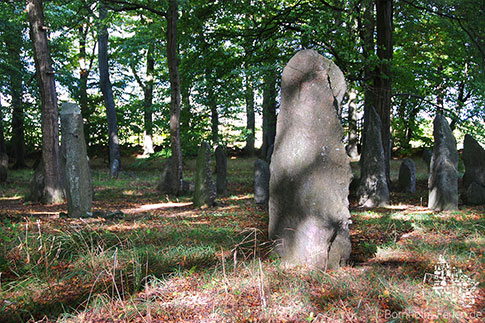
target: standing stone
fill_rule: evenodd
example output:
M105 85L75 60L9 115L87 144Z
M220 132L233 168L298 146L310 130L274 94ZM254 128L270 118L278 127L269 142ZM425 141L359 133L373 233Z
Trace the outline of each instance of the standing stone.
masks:
M0 182L4 182L7 180L8 174L8 155L5 153L0 153Z
M218 146L215 151L216 169L216 182L217 194L220 196L225 196L227 193L227 160L226 155L222 146Z
M195 187L195 191L193 201L195 207L202 207L203 205L212 206L215 204L216 188L213 181L210 163L211 161L211 156L210 147L207 142L202 142L199 149L197 158L196 167Z
M430 166L432 155L431 149L425 148L422 154L422 158L425 163L429 172L430 169Z
M469 134L465 135L464 146L462 157L465 165L465 173L463 177L463 184L464 190L463 199L466 204L485 204L485 149Z
M403 192L412 193L416 193L416 167L414 161L410 158L406 158L402 163L400 167L399 174L399 178L398 178L400 190Z
M172 181L172 176L173 176L171 163L173 162L171 158L164 163L161 174L160 173L160 178L159 182L157 186L157 190L161 193L167 194L171 194L173 193L171 185ZM195 191L194 183L186 180L181 180L181 186L180 191L176 193L183 195Z
M80 109L76 103L63 103L60 113L62 138L61 141L61 151L62 155L61 162L63 170L64 184L67 201L68 211L69 216L74 217L83 217L91 215L93 192L91 173L89 165L83 127L83 121Z
M269 200L269 191L270 175L270 171L269 164L261 159L256 159L254 166L255 171L254 176L254 196L256 204L267 205Z
M452 133L450 126L443 115L438 114L434 121L434 145L430 168L430 172L428 182L429 195L428 202L428 208L435 211L448 210L454 210L458 208L458 155L456 145L456 140Z
M368 208L384 206L388 204L390 199L389 189L387 183L384 153L381 136L381 119L372 105L365 113L365 130L361 161L361 174L359 188L357 194L359 198L359 206Z
M313 50L305 50L297 53L289 62L285 68L282 76L280 112L277 119L277 128L274 149L270 166L269 232L270 238L277 241L276 250L286 263L303 264L322 269L333 269L345 264L350 254L349 224L351 223L348 205L348 191L351 175L350 163L342 142L343 132L338 116L341 109L341 101L346 90L344 75L336 65Z

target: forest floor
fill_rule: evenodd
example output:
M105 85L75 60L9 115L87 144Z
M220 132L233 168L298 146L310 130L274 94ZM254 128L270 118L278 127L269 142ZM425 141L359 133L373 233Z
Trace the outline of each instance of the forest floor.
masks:
M93 177L95 189L94 210L102 211L92 218L78 219L66 217L66 204L48 206L24 202L32 170L10 171L8 184L0 187L0 322L40 321L45 322L341 322L409 322L434 321L483 322L485 315L485 207L460 206L458 211L437 213L427 210L426 166L416 158L418 170L418 190L416 194L392 193L390 207L367 210L359 209L351 202L352 221L351 230L352 252L350 265L336 271L313 271L303 267L285 267L271 251L272 247L267 238L268 212L253 201L253 158L235 158L228 160L229 195L219 199L216 207L195 210L189 196L176 198L157 194L156 187L161 166L158 160L128 158L122 162L124 169L118 180L111 180L101 160L93 160ZM188 161L184 169L184 176L190 179L194 174L195 161ZM396 180L400 161L393 160L391 177ZM449 269L442 280L434 275L440 266Z

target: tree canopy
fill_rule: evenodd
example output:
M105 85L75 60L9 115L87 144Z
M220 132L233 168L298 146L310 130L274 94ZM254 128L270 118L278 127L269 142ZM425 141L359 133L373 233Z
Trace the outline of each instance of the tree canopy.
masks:
M379 57L376 36L376 10L366 11L375 2L367 0L212 1L192 1L178 0L177 43L176 43L178 70L180 77L180 134L183 155L194 155L202 139L242 148L255 134L259 146L265 104L277 108L278 98L264 89L271 75L275 80L277 90L282 68L289 58L300 49L313 48L336 63L346 75L349 92L356 93L352 109L363 112L365 89L373 86L369 80L385 62L390 68L390 75L383 77L392 79L390 115L391 135L394 147L404 152L412 146L429 145L431 140L430 121L435 114L443 112L451 121L452 127L485 140L484 110L485 98L485 39L484 6L476 1L440 0L393 0L392 33L392 59ZM109 69L118 126L119 143L123 146L145 146L145 152L170 156L170 92L171 86L167 47L169 1L135 0L106 0L107 16L105 20L109 36ZM84 118L86 139L91 148L107 146L108 130L97 64L99 1L87 0L44 0L45 17L60 101L74 101L80 104ZM4 132L9 154L20 159L18 163L22 167L22 148L30 152L40 147L40 96L37 90L32 48L23 1L0 2L1 29L0 36L0 87ZM348 129L348 108L347 104L341 118ZM145 140L149 135L153 145L147 148ZM256 121L247 120L255 110ZM372 37L365 37L366 27Z

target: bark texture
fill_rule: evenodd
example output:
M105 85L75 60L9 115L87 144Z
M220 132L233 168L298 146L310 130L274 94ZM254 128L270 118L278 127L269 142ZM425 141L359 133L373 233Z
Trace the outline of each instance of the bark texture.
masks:
M44 19L44 12L41 0L28 0L26 8L30 25L30 34L33 45L36 70L41 98L42 110L42 158L44 166L44 184L42 201L47 204L58 203L63 202L63 192L61 179L60 166L59 132L58 115L58 107L54 73L50 54Z

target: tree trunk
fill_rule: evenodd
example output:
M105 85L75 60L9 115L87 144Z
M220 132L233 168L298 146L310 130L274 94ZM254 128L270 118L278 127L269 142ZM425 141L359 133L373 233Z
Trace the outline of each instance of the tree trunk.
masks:
M245 151L248 156L253 156L255 152L255 111L254 92L251 78L248 74L250 72L246 70L247 75L246 76L246 88L245 92L246 106L246 110L247 122L246 129L247 133Z
M180 136L180 114L181 96L180 79L178 69L177 38L178 0L169 0L169 8L167 14L167 61L169 69L169 75L171 90L170 121L170 138L172 154L171 159L171 171L170 182L171 193L177 194L181 192L182 186L182 156Z
M109 150L110 172L112 177L117 178L121 165L120 150L118 136L118 132L117 119L113 96L111 83L109 77L108 52L108 31L106 21L108 12L104 1L101 1L99 8L99 16L100 24L98 32L98 59L100 79L100 88L103 94L107 115L109 142Z
M373 0L367 0L364 4L362 21L359 20L360 37L362 42L362 50L364 61L364 78L363 82L364 94L364 115L368 112L370 108L374 106L375 97L374 96L374 87L373 83L374 77L374 67L370 65L369 59L375 50L374 37L375 25L374 8L374 4ZM361 138L361 146L365 142L364 138L367 131L367 126L365 120L364 121L363 129ZM364 162L365 156L361 154L361 166Z
M153 57L154 47L153 43L150 43L147 52L147 60L146 77L146 81L144 87L144 149L144 155L154 154L153 141L153 123L152 119L153 109L152 105L153 97L154 71L154 59Z
M58 111L57 97L55 83L55 77L48 45L48 41L44 21L44 14L41 0L27 0L26 10L28 15L30 26L30 35L33 43L34 57L42 105L42 156L44 164L44 183L43 202L48 204L55 203L59 203L63 201L63 191L61 182L59 138Z
M89 74L90 72L87 65L86 59L86 49L87 35L89 28L87 25L79 27L79 56L80 74L79 97L79 101L81 113L84 120L84 135L87 147L89 146L90 140L90 128L88 123L90 119L90 113L88 103L88 99L87 86Z
M375 78L374 84L375 94L375 108L381 119L382 125L382 142L386 166L386 177L390 185L390 170L391 148L390 121L392 88L391 77L391 63L393 52L393 40L392 36L393 22L393 0L376 0L376 24L377 46L377 55L380 61Z
M263 91L263 101L262 105L263 121L263 141L261 149L261 158L266 160L268 149L274 144L276 133L276 110L277 104L276 99L277 95L276 84L276 73L272 70L265 75Z
M12 108L12 154L15 159L15 163L13 167L16 169L26 167L25 160L24 118L23 105L22 99L23 93L22 75L23 69L21 56L22 36L22 31L15 27L7 33L7 42L8 62L10 66L9 79L9 84Z
M4 117L3 111L3 107L0 100L0 155L6 153L7 153L7 151L4 136L3 115Z
M350 89L348 93L349 94L348 107L348 145L346 148L347 154L352 158L357 158L359 154L358 149L359 136L357 126L357 107L356 103L357 97L357 91L354 89Z
M217 100L214 88L213 80L212 76L212 72L210 68L206 68L205 75L206 73L206 81L207 85L206 87L208 104L211 112L211 130L212 144L217 145L219 141L219 135L218 131L219 123L219 117L217 109Z

